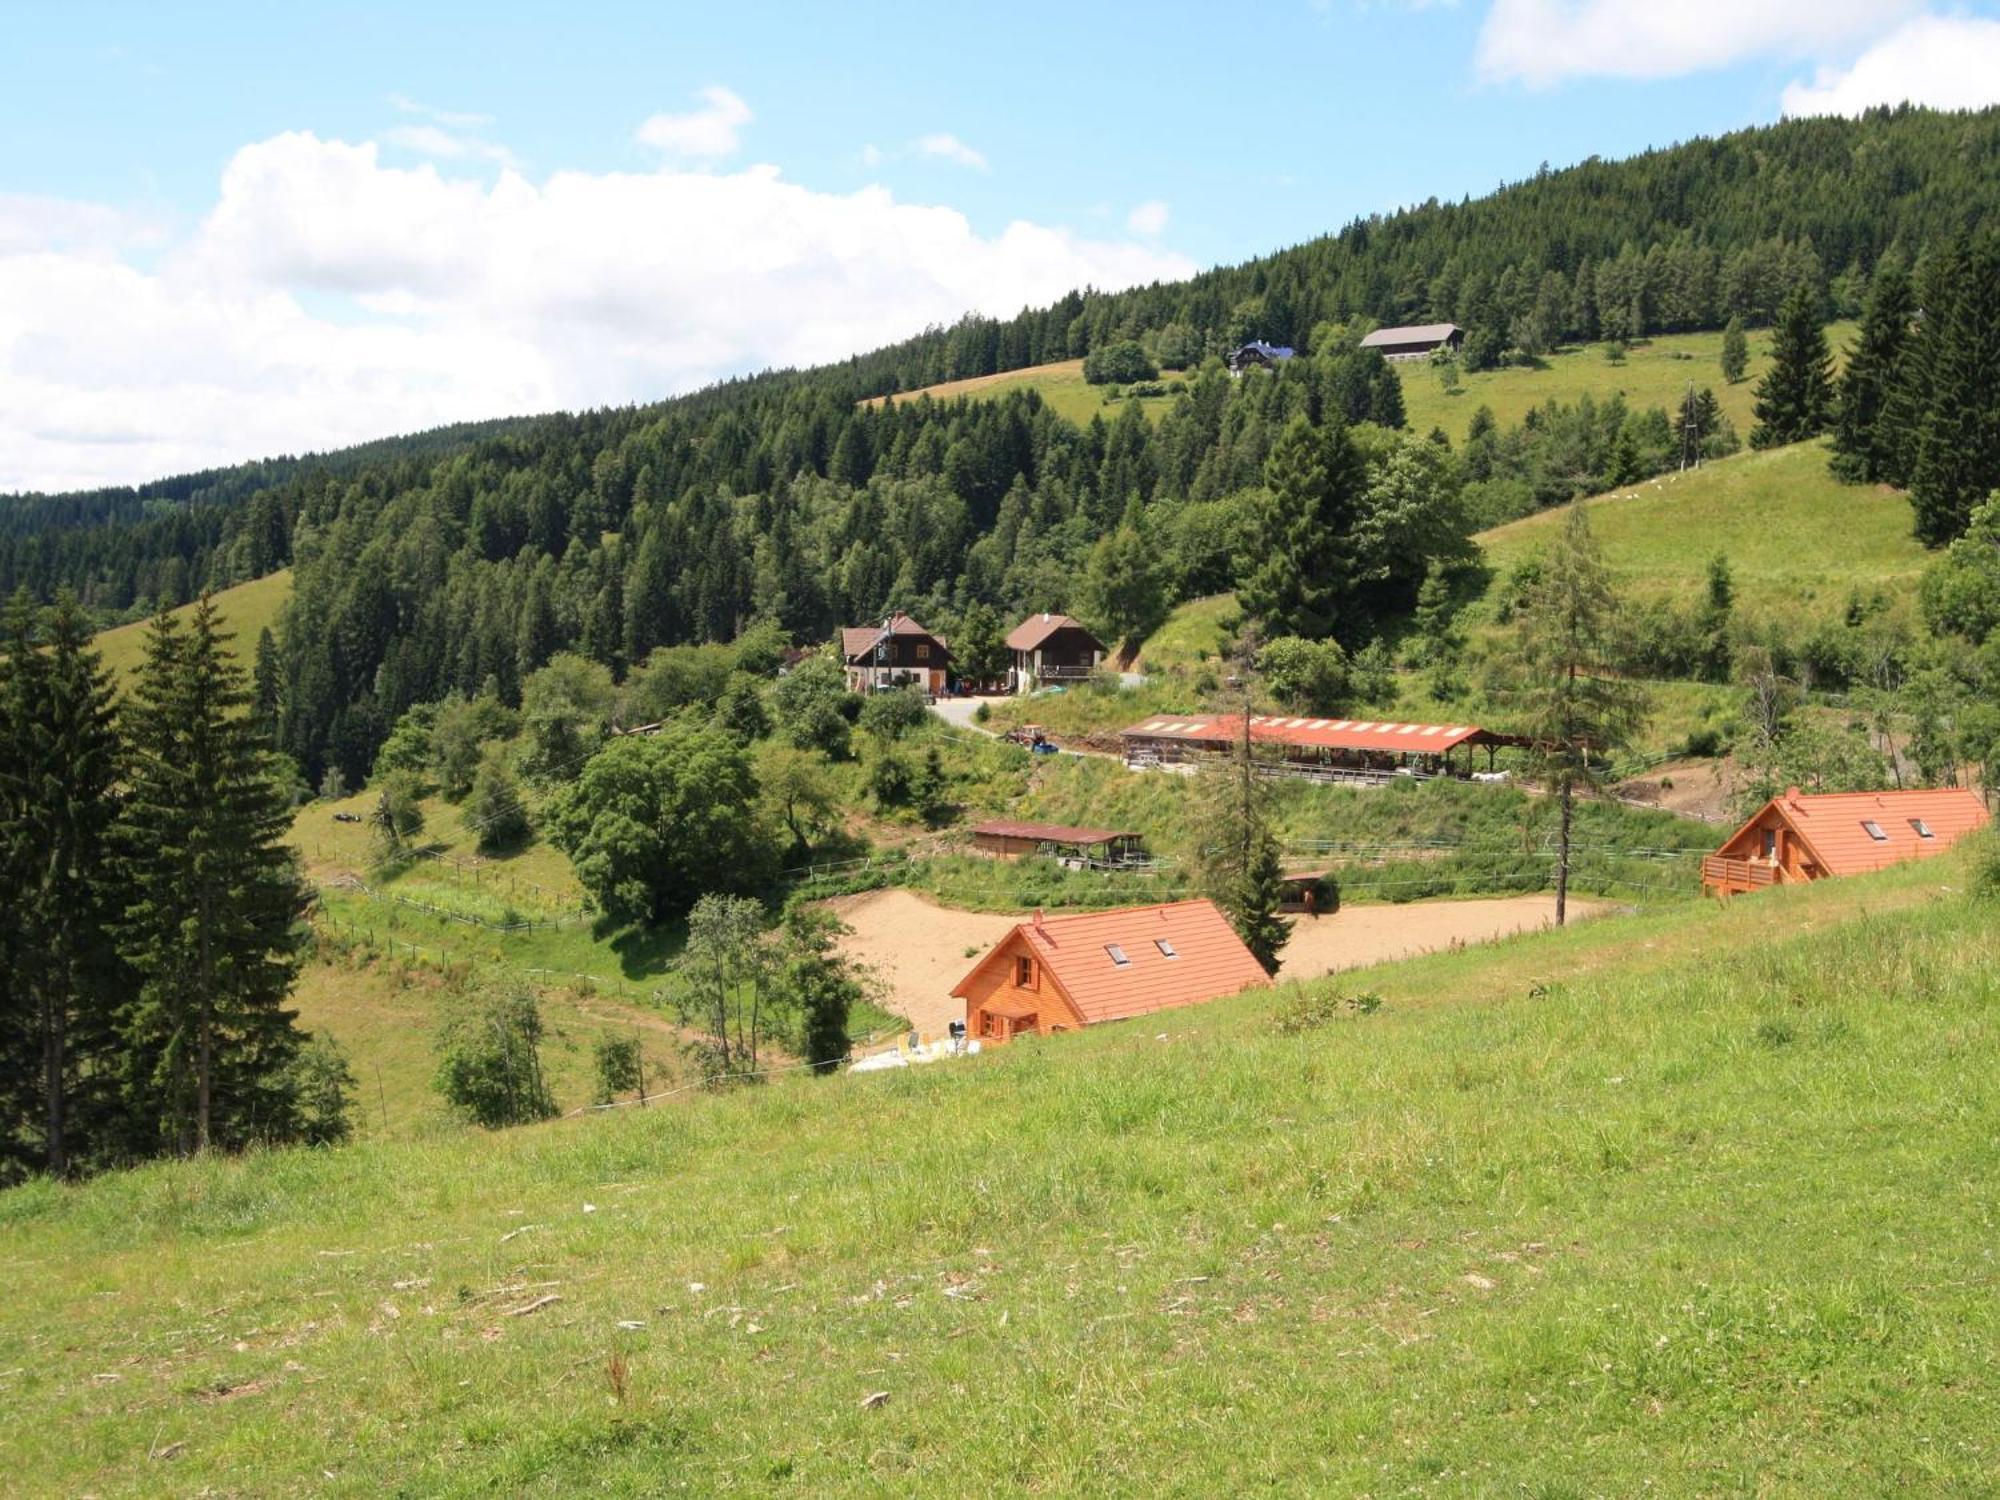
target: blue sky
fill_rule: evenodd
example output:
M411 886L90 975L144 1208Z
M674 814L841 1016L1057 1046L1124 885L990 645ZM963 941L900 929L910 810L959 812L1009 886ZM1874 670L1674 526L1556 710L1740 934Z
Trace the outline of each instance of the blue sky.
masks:
M1427 196L1477 195L1533 171L1816 110L1844 111L1909 95L1956 106L2000 98L2000 27L1990 6L1933 7L1916 0L1497 0L1452 4L946 5L378 5L38 5L13 8L0 61L0 259L0 431L0 489L139 478L166 469L328 444L458 417L657 396L762 364L833 357L977 307L1004 314L1082 278L1109 285L1243 258Z

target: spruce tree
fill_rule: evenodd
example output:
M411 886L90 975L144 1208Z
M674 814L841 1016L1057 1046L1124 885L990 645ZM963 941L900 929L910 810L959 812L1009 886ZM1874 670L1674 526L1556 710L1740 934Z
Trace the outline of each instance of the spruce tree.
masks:
M1747 372L1748 348L1741 316L1732 316L1725 328L1721 347L1720 362L1721 372L1726 382L1733 384L1740 382Z
M1256 518L1256 544L1248 576L1240 581L1239 600L1246 614L1259 621L1265 637L1296 635L1310 640L1354 632L1365 622L1343 619L1342 607L1352 590L1355 565L1351 541L1366 482L1365 468L1343 424L1336 419L1317 429L1302 417L1296 418L1274 445L1264 469L1265 489Z
M113 837L123 766L110 676L90 644L90 629L74 598L65 593L45 619L39 710L30 716L26 796L8 818L27 847L30 879L17 908L25 949L17 976L31 990L41 1053L41 1137L45 1170L58 1177L115 1149L111 1105L100 1084L108 1076L112 1013L127 979L110 937L119 887Z
M1750 439L1752 447L1765 448L1801 441L1826 430L1832 407L1830 360L1815 294L1802 283L1786 298L1773 339L1773 365L1757 386L1755 408L1757 422Z
M1240 691L1232 694L1232 710L1238 730L1232 753L1206 769L1198 783L1191 852L1197 869L1197 889L1217 906L1268 974L1276 974L1280 964L1279 954L1289 936L1289 924L1278 914L1284 893L1280 845L1270 824L1270 781L1260 773L1260 756L1248 732L1252 706L1251 665L1257 655L1254 631L1244 643L1237 665Z
M121 834L130 889L120 937L141 983L122 1016L130 1092L165 1149L181 1154L289 1138L298 1127L285 1077L303 1039L284 1003L298 969L306 891L291 852L280 842L288 829L287 810L251 715L243 672L225 647L212 599L203 596L185 629L164 611L153 623L128 722L132 756Z
M1874 483L1887 479L1890 469L1889 455L1901 446L1899 436L1889 427L1889 397L1901 378L1901 365L1910 341L1915 302L1908 276L1893 262L1880 267L1872 285L1859 334L1838 387L1831 468L1836 476L1848 482Z
M1926 322L1935 321L1924 369L1927 396L1916 432L1910 487L1918 538L1932 547L1945 544L1965 531L1975 506L2000 485L2000 338L2000 236L1988 234L1950 256L1954 273L1937 281L1949 290L1944 307L1926 307Z
M1559 803L1555 921L1564 923L1570 878L1574 798L1601 781L1609 755L1621 748L1644 720L1644 694L1618 670L1614 660L1619 627L1619 604L1583 506L1572 505L1562 537L1543 559L1541 571L1516 619L1517 647L1510 665L1521 733L1532 742L1536 773Z

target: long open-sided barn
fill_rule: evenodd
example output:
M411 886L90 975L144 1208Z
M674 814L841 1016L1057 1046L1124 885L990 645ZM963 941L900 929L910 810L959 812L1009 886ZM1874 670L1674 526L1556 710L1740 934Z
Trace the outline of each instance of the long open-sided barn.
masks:
M1489 768L1499 747L1525 745L1525 740L1467 724L1441 725L1277 715L1252 715L1248 721L1251 744L1271 750L1288 770L1327 779L1378 780L1398 774L1469 776L1476 767L1475 752L1484 749ZM1244 735L1242 715L1160 715L1120 732L1129 764L1175 763L1228 752Z

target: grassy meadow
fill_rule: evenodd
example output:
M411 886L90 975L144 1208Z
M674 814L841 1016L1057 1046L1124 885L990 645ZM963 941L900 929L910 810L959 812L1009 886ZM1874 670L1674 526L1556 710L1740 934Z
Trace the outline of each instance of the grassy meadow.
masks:
M246 668L253 658L259 632L275 625L279 612L292 595L292 570L284 569L255 580L216 592L214 598L225 631L233 637L232 648ZM143 662L148 622L139 621L98 633L93 640L121 686L130 681ZM193 604L171 612L183 621L193 612Z
M1602 920L887 1076L792 1081L543 1127L148 1167L68 1189L41 1182L0 1196L2 1471L13 1494L843 1494L1144 1493L1961 1495L1991 1492L2000 1374L2000 1282L1988 1246L2000 1196L1991 1161L2000 1101L2000 927L1955 856L1872 877ZM1374 1015L1305 999L1379 994Z
M863 404L876 405L889 398L899 403L927 395L936 400L953 400L961 397L992 399L1018 389L1034 390L1058 414L1080 426L1086 426L1096 415L1112 421L1123 402L1115 396L1115 387L1092 385L1083 379L1081 358L941 383L886 398L874 398ZM1148 417L1156 422L1172 404L1172 396L1135 398ZM1187 372L1161 372L1162 383L1185 377Z

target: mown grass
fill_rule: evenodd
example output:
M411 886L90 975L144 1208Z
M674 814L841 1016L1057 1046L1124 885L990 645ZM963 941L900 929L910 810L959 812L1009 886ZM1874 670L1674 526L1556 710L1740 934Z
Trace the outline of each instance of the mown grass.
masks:
M1788 621L1831 617L1854 591L1908 600L1929 558L1912 534L1908 497L1885 487L1842 486L1828 473L1826 446L1816 442L1745 454L1584 500L1606 561L1620 587L1635 596L1668 595L1692 601L1704 586L1709 560L1722 553L1730 563L1739 611ZM1490 565L1502 571L1553 542L1564 522L1565 506L1481 534L1477 541Z
M1745 380L1732 384L1724 380L1720 370L1721 332L1659 335L1632 345L1623 364L1611 364L1601 344L1566 347L1547 356L1540 367L1513 367L1461 375L1461 392L1447 397L1435 370L1423 362L1399 363L1409 427L1418 434L1442 427L1455 443L1462 442L1473 415L1482 404L1491 408L1502 430L1518 425L1528 412L1552 399L1570 405L1586 394L1599 403L1620 394L1634 411L1656 406L1675 412L1691 380L1697 389L1709 387L1745 442L1754 423L1755 384L1769 366L1770 329L1747 331L1750 360ZM1857 329L1852 322L1830 324L1826 333L1838 366Z
M1086 426L1099 414L1109 423L1117 417L1126 399L1119 396L1120 387L1092 385L1083 379L1081 358L955 381L944 382L892 397L898 403L925 396L947 401L960 398L993 399L1016 390L1034 390L1057 414L1080 426ZM1134 398L1149 418L1156 421L1172 406L1172 396ZM1185 372L1162 372L1162 384L1184 378ZM863 404L880 404L880 397Z
M252 661L260 631L274 626L279 612L292 595L292 570L285 569L218 592L213 596L225 631L233 637L231 649L247 670ZM100 632L93 640L119 685L128 684L143 662L148 622L141 621ZM171 612L184 621L193 612L193 604Z
M1975 1494L1991 1487L2000 1378L1993 1141L2000 1110L2000 930L1950 858L1867 879L1659 911L1341 976L1339 990L1383 995L1383 1010L1286 1033L1272 1023L1296 987L1005 1050L973 1062L866 1079L809 1080L505 1134L155 1166L72 1189L38 1184L0 1196L0 1257L12 1284L0 1321L0 1466L15 1494L949 1493Z

